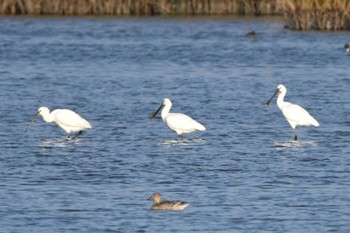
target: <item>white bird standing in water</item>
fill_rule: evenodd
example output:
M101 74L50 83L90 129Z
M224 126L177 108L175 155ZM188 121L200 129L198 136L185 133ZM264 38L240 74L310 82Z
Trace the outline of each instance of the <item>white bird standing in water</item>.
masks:
M170 110L172 106L172 102L167 98L165 98L162 103L158 109L150 118L152 120L155 118L159 111L163 108L161 115L162 119L170 129L174 130L179 136L180 140L181 139L183 138L183 134L190 133L191 133L197 130L203 131L207 129L204 126L185 114L179 113L170 113Z
M284 101L284 98L287 92L287 90L285 86L281 84L277 87L277 88L274 94L267 102L263 107L268 108L271 101L274 97L274 96L278 94L277 103L277 105L282 112L286 120L288 121L292 128L294 132L294 140L298 140L296 129L297 126L314 126L318 127L320 125L319 124L316 119L315 119L304 109L298 105L287 102Z
M74 111L67 109L57 109L53 111L50 114L50 110L46 107L40 107L32 120L25 130L25 133L31 125L38 116L41 115L44 121L48 123L50 123L54 122L67 133L67 139L70 140L70 134L73 133L77 133L76 137L77 136L81 134L83 130L87 129L92 128L92 127L89 122L84 119L76 113Z

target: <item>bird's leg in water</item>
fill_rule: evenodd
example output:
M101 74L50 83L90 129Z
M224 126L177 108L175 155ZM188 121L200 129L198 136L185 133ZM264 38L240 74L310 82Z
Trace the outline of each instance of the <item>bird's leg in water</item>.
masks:
M298 139L296 131L296 127L294 130L293 128L294 134L294 140L297 141Z
M74 139L75 139L83 133L83 131L81 130L75 134Z
M70 141L71 140L70 133L68 133L67 136L67 141Z
M183 140L184 138L184 137L181 133L179 136L179 140Z

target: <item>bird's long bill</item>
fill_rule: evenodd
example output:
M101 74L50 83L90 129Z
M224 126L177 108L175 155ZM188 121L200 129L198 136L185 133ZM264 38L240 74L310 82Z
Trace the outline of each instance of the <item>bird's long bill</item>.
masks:
M276 95L277 93L278 95L279 90L277 89L270 99L265 103L264 108L268 108L270 104L270 103L272 100Z
M39 115L39 112L37 112L34 116L32 120L28 125L24 131L24 132L28 132L27 131L31 126L32 124Z
M163 105L163 102L158 109L157 108L157 112L156 110L150 117L150 120L154 120L159 111L162 109Z

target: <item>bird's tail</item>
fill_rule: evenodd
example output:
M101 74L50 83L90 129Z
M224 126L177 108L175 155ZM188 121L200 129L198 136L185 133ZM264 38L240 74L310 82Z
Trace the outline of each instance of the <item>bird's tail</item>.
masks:
M91 124L86 120L84 118L84 127L87 128L92 128Z
M320 126L320 125L316 119L311 116L309 117L311 117L310 120L310 125L312 125L316 127Z
M205 131L206 129L203 125L197 122L196 129L201 131Z

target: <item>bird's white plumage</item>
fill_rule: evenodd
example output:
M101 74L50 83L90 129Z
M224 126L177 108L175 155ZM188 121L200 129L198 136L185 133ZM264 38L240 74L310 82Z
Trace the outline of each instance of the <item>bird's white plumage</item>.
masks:
M319 123L304 109L298 105L289 103L290 102L284 102L284 105L279 108L282 112L285 118L289 123L294 130L298 125L301 126L319 126Z
M78 132L86 129L91 128L91 126L89 122L76 113L68 109L57 109L53 111L52 112L51 114L54 118L54 120L58 126L65 130L66 133Z
M173 130L179 135L185 134L187 133L191 133L197 130L205 131L205 127L190 117L184 114L178 113L168 113L164 120L168 127Z
M53 111L50 114L50 110L46 107L40 107L37 112L31 123L35 120L36 117L40 115L43 119L45 122L50 123L54 122L68 134L68 138L69 138L71 133L75 133L80 132L86 129L92 128L91 124L89 122L73 111L68 109L57 109ZM29 124L26 130L31 126Z
M296 128L298 126L314 126L318 127L320 125L319 124L316 119L309 114L305 109L298 105L287 102L284 101L284 98L287 92L287 90L285 86L281 84L277 87L277 88L275 93L265 105L265 107L268 107L270 102L275 95L278 94L277 103L277 105L282 112L283 115L288 122L291 126L294 132L294 137L296 141L297 139Z
M184 134L191 133L197 130L203 131L207 129L201 124L190 117L184 114L180 113L170 113L170 110L172 106L172 102L167 98L165 98L162 103L162 104L159 109L155 112L151 118L151 119L155 117L155 116L161 108L163 108L161 114L161 116L163 120L169 128L173 130L180 136Z

